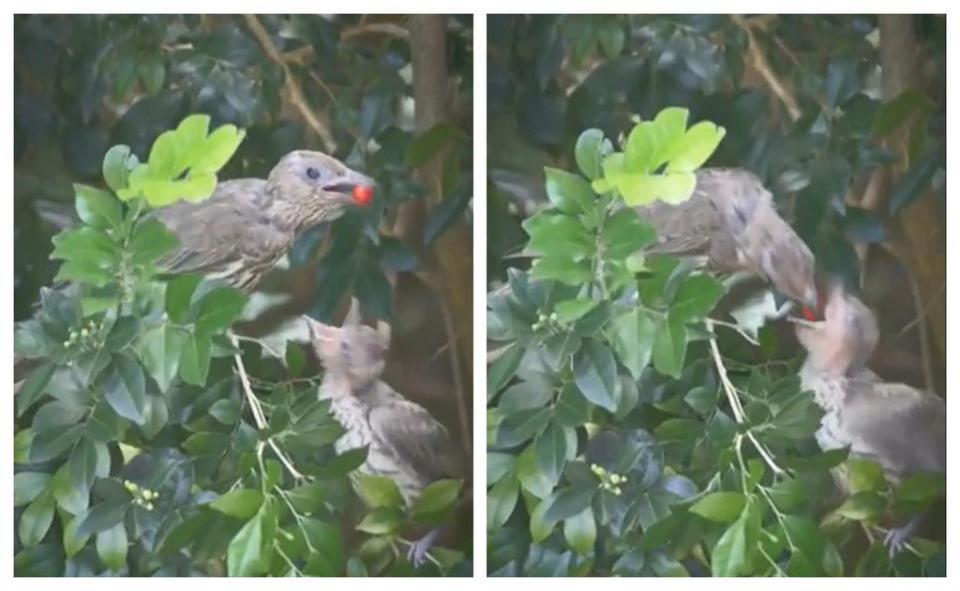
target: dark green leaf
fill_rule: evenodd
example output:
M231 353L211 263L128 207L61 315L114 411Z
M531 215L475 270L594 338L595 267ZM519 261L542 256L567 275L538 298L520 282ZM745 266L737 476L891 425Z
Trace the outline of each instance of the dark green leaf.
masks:
M14 475L14 507L19 506L29 503L38 497L45 489L50 478L50 475L42 472L19 472Z
M88 512L86 517L79 527L78 531L79 535L93 535L112 527L122 521L128 510L131 505L129 501L122 502L112 501L106 501L92 507Z
M144 366L154 379L162 392L166 392L177 372L184 345L187 335L168 324L163 324L145 332L141 338L139 354Z
M941 154L931 153L911 165L910 169L899 179L890 192L888 212L892 215L896 214L902 209L910 204L921 195L930 185L931 180L939 167L941 166L942 158Z
M97 553L104 565L114 572L120 571L126 564L128 545L128 540L126 530L124 525L121 521L112 527L97 534L96 545Z
M187 383L202 386L206 384L211 358L211 340L207 332L195 332L187 336L183 345L178 370L181 378Z
M683 318L676 318L670 313L657 327L654 339L652 355L655 369L662 374L675 378L679 378L683 369L687 343L687 333Z
M410 142L406 155L406 165L411 168L417 168L430 161L437 152L447 143L459 135L457 128L445 122L441 122L434 125Z
M519 485L515 477L505 477L495 484L487 493L487 531L493 531L503 526L513 512L519 496Z
M548 409L542 408L514 412L505 417L500 424L497 433L497 445L503 447L514 447L532 438L543 429L549 419L550 413Z
M516 371L525 352L525 348L518 343L515 343L508 346L489 367L487 378L487 388L488 400L492 399L510 380Z
M169 317L173 322L181 324L186 322L191 303L191 299L197 287L202 279L202 276L197 274L183 274L175 277L167 283L165 295L165 308Z
M145 380L141 366L135 360L124 354L118 354L114 356L110 371L104 385L105 395L107 401L115 412L122 417L129 419L140 425L144 425L146 404Z
M621 363L629 370L631 375L635 380L640 378L644 369L649 363L653 349L656 326L647 314L636 307L611 320L611 343Z
M580 513L564 520L563 526L565 539L571 548L575 550L578 554L585 555L592 554L594 545L597 537L597 529L593 510L588 506Z
M44 393L56 367L54 363L47 362L36 367L24 381L21 386L16 396L17 412L18 417L22 416Z
M561 521L573 516L581 512L588 507L598 490L591 483L578 486L571 486L561 490L557 493L556 497L544 516L545 519L551 521Z
M591 402L611 412L616 411L616 402L615 391L617 378L616 363L611 352L605 345L594 339L586 339L574 359L574 379L581 393Z
M589 211L593 208L596 197L588 182L582 177L562 170L548 167L544 169L546 181L546 194L555 207L564 213L573 214Z
M21 515L18 526L19 541L27 548L37 546L46 535L53 521L54 509L53 497L49 494L42 494L30 503Z

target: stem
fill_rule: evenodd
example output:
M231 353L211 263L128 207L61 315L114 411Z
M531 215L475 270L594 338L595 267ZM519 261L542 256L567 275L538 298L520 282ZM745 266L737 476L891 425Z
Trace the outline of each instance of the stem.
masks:
M726 395L737 423L741 424L745 423L745 416L734 386L730 380L720 354L713 328L714 321L708 318L704 321L711 335L709 340L711 353L721 384ZM787 475L786 471L777 465L769 451L761 444L752 431L748 430L746 434L759 454L777 476Z

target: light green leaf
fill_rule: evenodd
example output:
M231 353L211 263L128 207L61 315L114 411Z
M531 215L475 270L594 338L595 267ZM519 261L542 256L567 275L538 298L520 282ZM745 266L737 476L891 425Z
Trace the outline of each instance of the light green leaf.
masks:
M589 506L578 514L565 520L563 526L565 539L571 548L581 555L592 555L597 536L597 529L593 510Z
M463 482L459 480L446 479L433 482L425 488L413 506L412 514L415 519L431 516L445 511L453 506L458 496Z
M689 508L690 512L695 513L709 520L724 523L734 522L742 513L747 500L742 492L722 491L706 495Z
M358 485L359 493L366 505L371 508L379 508L402 507L404 503L402 497L396 484L393 479L385 477L366 474L357 472L356 477L356 481Z
M658 324L655 335L652 354L655 368L662 374L678 379L683 371L685 354L687 346L687 332L682 320L669 315Z
M98 555L106 567L115 572L120 571L126 564L128 545L128 540L126 530L123 522L116 523L116 525L97 534L96 544L96 548Z
M235 489L226 493L213 501L210 505L212 509L230 516L241 519L249 519L259 511L264 499L263 495L260 490L252 489Z
M557 209L565 213L574 214L585 212L593 208L596 197L589 183L581 176L546 166L545 171L547 196Z
M577 298L579 299L568 300L557 303L554 308L554 311L557 315L557 320L563 324L574 322L595 308L599 303L599 301L591 298Z
M122 221L122 211L119 201L109 193L83 184L74 184L76 210L81 220L87 224L101 229L118 228Z
M657 326L649 315L635 307L611 320L610 342L620 361L629 371L634 380L639 379L644 369L649 363L652 353Z
M45 536L52 523L54 514L54 503L52 495L44 493L32 501L21 515L18 527L18 533L21 543L28 548L38 545Z

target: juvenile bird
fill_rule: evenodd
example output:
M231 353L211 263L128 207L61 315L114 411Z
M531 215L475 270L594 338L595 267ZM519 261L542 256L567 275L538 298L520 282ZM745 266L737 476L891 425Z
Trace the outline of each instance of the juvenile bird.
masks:
M368 445L367 457L359 472L392 478L408 506L415 502L425 487L432 482L455 475L452 449L447 430L422 407L404 397L381 380L390 339L390 326L380 320L376 329L361 324L358 301L354 298L342 327L327 325L307 317L313 347L325 370L319 393L320 398L330 400L332 414L346 431L334 445L338 453ZM420 566L439 533L437 528L410 546L407 558L416 566Z
M806 306L816 309L818 304L813 254L803 241L775 210L771 194L754 174L742 169L717 169L697 170L695 190L688 200L674 205L660 201L638 208L638 212L657 229L658 241L647 252L684 256L705 256L709 267L722 272L747 271L772 283L781 293Z
M802 388L812 391L816 402L825 412L815 438L823 451L850 446L850 456L875 461L882 467L888 480L897 484L905 477L924 472L944 474L946 467L946 416L944 401L932 393L901 384L884 382L865 366L878 341L879 331L875 316L862 302L839 286L832 286L827 299L823 320L818 322L796 320L795 335L809 354L800 372ZM912 517L905 525L889 530L885 541L892 555L899 552L921 523L923 515ZM837 480L841 488L848 489L841 473Z
M355 204L366 205L373 181L332 157L318 152L298 150L286 154L272 170L266 180L249 178L224 181L218 184L212 196L204 201L193 203L184 201L156 210L155 215L181 242L176 249L160 261L161 267L172 273L199 272L211 278L219 278L240 290L251 291L265 274L287 251L298 235L317 224L339 218L348 207Z

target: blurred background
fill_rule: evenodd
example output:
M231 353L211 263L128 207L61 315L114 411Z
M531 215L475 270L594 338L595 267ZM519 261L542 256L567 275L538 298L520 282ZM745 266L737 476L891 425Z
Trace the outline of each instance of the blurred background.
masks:
M525 239L519 223L545 200L543 166L573 170L573 145L581 131L596 126L615 139L633 126L635 117L649 119L667 105L690 108L692 122L706 118L726 128L726 136L708 165L748 168L757 174L774 194L779 209L813 250L822 270L860 287L866 302L878 312L883 336L870 366L881 376L944 394L946 346L945 16L927 15L843 16L722 15L491 15L488 22L488 289L501 284L509 267L524 264L516 255ZM768 358L796 354L796 345L788 327L768 327L762 339Z
M209 113L213 126L229 122L246 129L248 136L220 178L264 177L284 153L303 148L328 152L379 181L373 207L337 222L335 231L320 226L297 242L281 268L267 279L240 331L282 344L291 331L289 321L306 312L319 319L340 322L352 293L359 298L365 319L388 318L394 335L385 378L397 390L422 405L447 426L463 461L463 475L471 475L472 301L471 297L472 105L472 16L342 16L20 15L15 18L14 141L15 321L28 318L41 286L49 285L59 264L49 260L51 237L74 220L72 183L102 185L100 165L109 146L127 143L143 161L155 137L191 113ZM471 508L465 506L460 519L462 531L447 533L470 541Z

